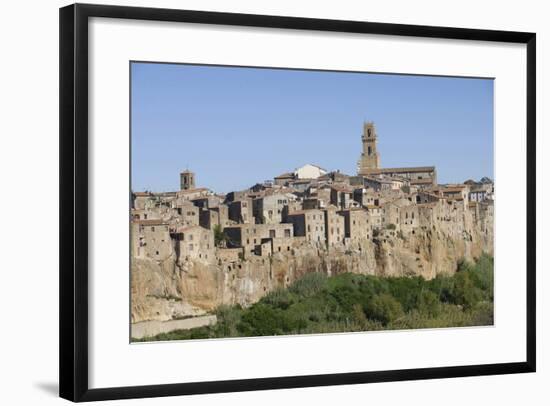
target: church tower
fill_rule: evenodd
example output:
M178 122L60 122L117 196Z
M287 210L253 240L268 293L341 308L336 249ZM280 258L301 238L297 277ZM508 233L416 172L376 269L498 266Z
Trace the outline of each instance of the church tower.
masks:
M186 170L180 173L180 188L181 190L185 190L194 189L195 187L195 175L192 171Z
M363 128L362 141L363 149L358 164L358 174L363 174L367 172L372 169L378 169L380 166L380 160L379 155L377 151L377 135L375 127L373 122L365 122Z

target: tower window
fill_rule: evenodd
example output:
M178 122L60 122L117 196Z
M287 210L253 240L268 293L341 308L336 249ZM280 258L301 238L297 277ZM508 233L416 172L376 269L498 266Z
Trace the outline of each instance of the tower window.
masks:
M368 155L370 156L372 152L371 146L368 146Z

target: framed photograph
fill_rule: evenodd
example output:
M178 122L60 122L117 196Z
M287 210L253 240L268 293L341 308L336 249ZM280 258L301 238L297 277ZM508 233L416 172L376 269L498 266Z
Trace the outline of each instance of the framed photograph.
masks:
M535 33L529 33L226 13L78 4L60 9L60 396L73 401L84 401L535 372Z

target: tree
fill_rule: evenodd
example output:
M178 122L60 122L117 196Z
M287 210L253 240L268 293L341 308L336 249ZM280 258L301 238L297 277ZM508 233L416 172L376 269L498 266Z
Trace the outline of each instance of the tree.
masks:
M227 237L223 232L221 225L217 224L216 224L213 229L214 234L215 246L219 247L222 243L227 241Z

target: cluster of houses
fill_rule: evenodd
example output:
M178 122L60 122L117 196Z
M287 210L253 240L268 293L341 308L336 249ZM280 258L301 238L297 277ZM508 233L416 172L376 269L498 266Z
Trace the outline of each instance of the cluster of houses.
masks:
M365 123L362 138L364 148L359 161L357 175L347 175L338 171L330 172L316 165L308 164L247 189L220 195L206 188L196 187L196 175L187 169L180 174L180 191L166 193L132 192L131 225L132 255L137 258L146 258L162 261L176 256L179 261L191 260L212 263L232 262L258 257L267 257L280 253L293 254L306 244L321 249L359 249L365 241L384 241L394 238L408 238L420 230L447 229L468 235L474 227L486 234L492 226L494 186L490 179L484 178L478 182L469 180L461 184L443 185L437 184L435 167L393 168L379 168L379 157L376 148L376 131L372 123Z

